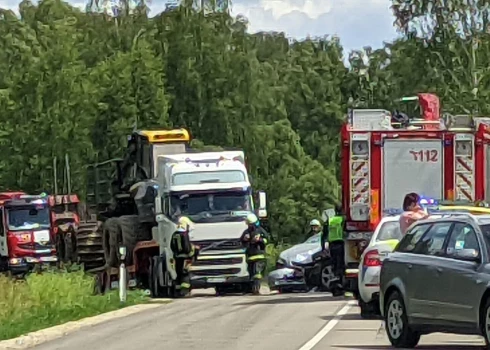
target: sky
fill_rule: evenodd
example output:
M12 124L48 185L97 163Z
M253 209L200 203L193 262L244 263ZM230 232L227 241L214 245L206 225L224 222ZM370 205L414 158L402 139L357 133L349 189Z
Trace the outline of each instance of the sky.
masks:
M338 35L347 52L353 49L360 49L367 45L376 48L381 47L384 41L392 41L397 35L393 23L394 19L391 12L389 0L232 0L232 14L236 15L241 14L249 19L249 32L266 31L283 31L290 37L301 39L309 36ZM165 9L166 0L152 0L150 6L153 15ZM17 9L19 0L0 0L0 8L6 8ZM73 5L84 8L84 0L67 0Z

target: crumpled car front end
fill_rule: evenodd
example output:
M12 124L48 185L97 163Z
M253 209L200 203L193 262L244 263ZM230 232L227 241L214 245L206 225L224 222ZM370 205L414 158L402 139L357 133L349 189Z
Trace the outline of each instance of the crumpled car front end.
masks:
M268 282L270 290L277 290L281 292L298 291L305 291L309 290L304 277L303 269L299 264L307 264L312 262L312 256L321 250L320 235L318 234L311 237L303 243L298 244L284 251L280 254L276 264L276 269L268 274Z

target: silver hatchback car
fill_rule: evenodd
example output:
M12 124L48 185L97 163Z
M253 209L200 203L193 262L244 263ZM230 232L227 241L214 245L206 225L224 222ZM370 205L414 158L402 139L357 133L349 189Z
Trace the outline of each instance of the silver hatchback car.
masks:
M383 262L380 278L380 307L385 323L385 328L391 344L397 348L413 348L418 344L421 335L437 332L483 335L489 350L490 347L490 215L473 215L462 212L443 215L439 218L419 221L411 226L394 251Z

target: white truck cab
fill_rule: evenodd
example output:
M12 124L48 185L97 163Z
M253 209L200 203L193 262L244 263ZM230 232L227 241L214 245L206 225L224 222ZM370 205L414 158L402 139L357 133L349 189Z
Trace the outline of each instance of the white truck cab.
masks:
M176 227L175 222L181 216L187 216L194 224L190 232L191 243L199 246L201 250L196 262L189 268L192 287L197 288L219 287L224 285L241 287L250 283L245 251L240 241L240 237L246 228L245 219L249 213L257 212L259 217L267 216L265 204L265 193L260 193L259 208L255 209L252 190L242 151L224 151L219 152L185 153L159 157L158 162L158 180L159 186L157 200L158 230L164 242L159 242L166 256L171 256L169 240Z

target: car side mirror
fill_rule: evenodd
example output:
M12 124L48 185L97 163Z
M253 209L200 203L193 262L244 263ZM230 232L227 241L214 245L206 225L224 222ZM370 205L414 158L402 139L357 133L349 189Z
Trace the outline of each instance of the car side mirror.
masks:
M464 261L477 262L481 262L481 258L479 252L475 249L460 249L455 251L449 255L456 259Z

